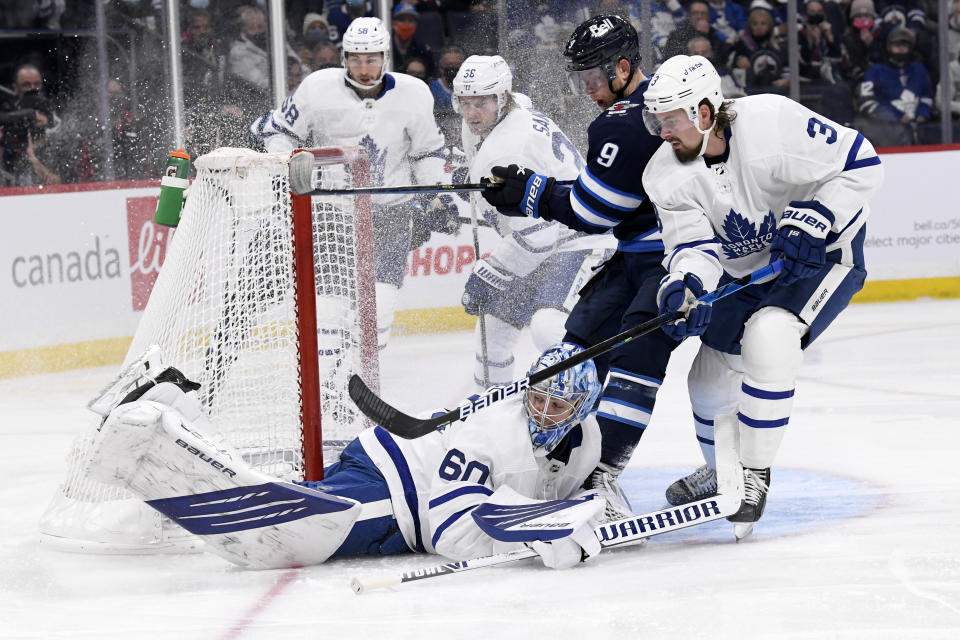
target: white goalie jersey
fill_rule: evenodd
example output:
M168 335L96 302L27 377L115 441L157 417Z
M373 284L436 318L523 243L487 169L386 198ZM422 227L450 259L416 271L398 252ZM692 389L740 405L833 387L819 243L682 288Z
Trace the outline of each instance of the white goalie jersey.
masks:
M511 110L480 143L465 124L462 128L462 138L469 169L469 183L479 183L482 178L491 176L491 167L517 164L558 180L575 180L585 163L576 148L554 122L543 114L519 105ZM472 201L478 212L503 238L490 252L490 256L519 276L526 276L556 250L571 251L599 247L614 247L614 242L609 239L591 239L556 222L530 218L502 216L475 193Z
M643 185L655 205L662 229L666 255L664 264L668 271L697 274L707 291L715 288L723 270L738 278L766 265L770 259L770 247L783 212L791 202L816 202L830 210L835 218L826 238L826 250L845 249L864 225L869 211L866 202L881 185L883 174L881 163L871 143L853 129L839 125L780 95L757 95L731 101L736 116L728 131L726 156L709 163L702 158L686 164L677 160L670 144L661 145L643 173ZM852 254L844 250L842 264L852 265Z
M600 432L592 415L568 434L569 447L561 443L547 458L534 455L523 407L519 397L515 400L505 400L473 416L466 422L453 424L443 430L412 440L394 437L380 427L364 430L359 437L364 449L387 480L395 516L409 548L461 559L499 553L523 546L517 543L498 542L483 533L468 512L489 499L499 487L507 486L525 497L544 500L568 498L579 494L584 480L598 465L600 454Z
M406 74L390 73L384 75L385 91L377 98L362 99L346 82L342 68L328 68L311 73L282 105L271 112L261 132L268 152L286 152L298 148L329 146L359 146L366 150L369 158L371 186L397 186L411 184L435 184L446 182L445 165L445 142L434 118L432 93L423 82ZM383 195L373 199L379 204L388 204L409 198L404 195Z

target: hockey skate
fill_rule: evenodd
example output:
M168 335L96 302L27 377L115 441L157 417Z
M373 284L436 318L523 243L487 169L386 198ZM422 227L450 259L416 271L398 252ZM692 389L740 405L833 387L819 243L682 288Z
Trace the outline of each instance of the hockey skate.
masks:
M605 523L626 518L632 517L634 514L628 500L619 485L617 478L619 474L614 473L608 465L601 463L584 482L584 488L595 491L606 500L607 505L602 516L601 523Z
M180 371L172 367L164 367L162 354L159 345L150 345L142 355L126 367L86 405L90 410L106 418L113 409L120 405L133 402L141 397L152 387L163 382L171 382L185 393L199 389L200 385L187 379Z
M744 467L743 471L744 477L744 497L738 512L726 519L734 523L734 534L738 541L746 537L752 532L754 524L759 520L763 513L771 479L771 468L761 469L756 469Z
M667 502L673 506L679 506L694 501L715 496L718 491L717 471L705 463L692 473L671 484L665 492Z

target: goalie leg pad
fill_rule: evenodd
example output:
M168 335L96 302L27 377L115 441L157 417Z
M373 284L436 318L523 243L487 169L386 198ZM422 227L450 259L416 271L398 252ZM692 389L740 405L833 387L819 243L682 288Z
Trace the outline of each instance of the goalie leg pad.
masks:
M354 501L281 482L246 465L239 454L196 429L178 410L156 401L141 400L119 407L111 413L95 440L89 466L91 475L127 487L132 493L192 532L199 534L210 551L242 567L264 569L322 563L340 546L360 512L360 505Z

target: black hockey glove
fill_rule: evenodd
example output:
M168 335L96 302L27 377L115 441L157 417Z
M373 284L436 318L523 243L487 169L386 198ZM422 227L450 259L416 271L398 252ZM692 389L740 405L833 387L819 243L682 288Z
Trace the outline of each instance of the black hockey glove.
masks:
M535 173L531 170L513 164L506 167L494 166L491 171L493 177L488 186L481 193L485 200L496 208L501 214L515 217L526 216L551 220L546 203L556 181L554 178Z

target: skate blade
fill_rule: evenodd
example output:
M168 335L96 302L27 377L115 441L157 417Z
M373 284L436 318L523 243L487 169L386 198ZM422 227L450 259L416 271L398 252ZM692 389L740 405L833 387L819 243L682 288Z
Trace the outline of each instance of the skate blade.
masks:
M749 523L734 523L734 534L737 542L738 542L749 536L753 531L755 523L751 522Z
M163 371L163 359L159 345L151 345L136 360L126 367L92 399L86 404L89 410L105 418L109 415L110 411L117 406L126 394L135 387L137 382L145 378L152 378Z

